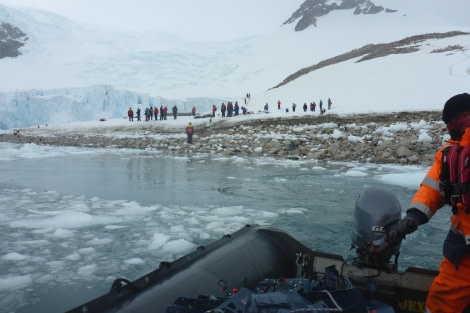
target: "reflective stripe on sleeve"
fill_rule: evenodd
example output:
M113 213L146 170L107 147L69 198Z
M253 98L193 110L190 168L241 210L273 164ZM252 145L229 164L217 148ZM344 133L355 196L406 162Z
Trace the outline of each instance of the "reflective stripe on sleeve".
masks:
M426 215L429 221L431 218L434 214L428 207L423 204L419 202L412 202L410 205L411 208L415 208Z
M439 192L440 192L439 181L436 181L436 180L429 177L430 176L425 176L425 177L421 183L426 185Z

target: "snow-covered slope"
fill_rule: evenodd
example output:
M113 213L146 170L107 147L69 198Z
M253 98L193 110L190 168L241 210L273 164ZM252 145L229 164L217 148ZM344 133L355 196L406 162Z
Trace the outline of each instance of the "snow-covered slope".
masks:
M46 123L56 123L87 119L123 117L129 106L166 105L177 103L183 112L196 105L199 111L207 111L213 103L219 106L221 101L242 101L248 91L253 97L249 105L254 110L261 109L267 101L273 108L279 99L283 104L325 101L329 96L334 100L334 113L375 112L432 109L437 110L447 98L456 93L470 92L470 35L464 35L416 43L416 53L394 54L358 63L356 59L345 60L311 72L279 88L271 89L290 75L302 69L369 44L389 43L410 36L436 32L461 31L470 33L470 21L466 15L470 10L470 2L462 0L439 1L411 0L376 0L376 4L392 9L397 12L368 15L354 15L352 10L338 10L317 18L316 25L295 33L295 23L282 25L298 8L298 2L292 2L292 8L272 31L261 35L246 36L235 40L223 41L208 38L202 41L188 41L173 34L155 31L123 32L79 24L53 13L31 9L21 9L0 5L0 19L17 27L29 37L18 58L0 58L0 130ZM207 16L199 19L210 23L211 15L223 13L207 10ZM277 9L274 5L265 10L266 15ZM234 22L244 23L240 18ZM457 49L446 49L455 45Z

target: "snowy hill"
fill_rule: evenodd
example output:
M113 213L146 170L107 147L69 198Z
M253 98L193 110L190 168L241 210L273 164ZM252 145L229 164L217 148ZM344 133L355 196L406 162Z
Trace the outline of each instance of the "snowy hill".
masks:
M208 111L213 104L219 106L222 101L243 101L246 92L251 92L250 109L255 111L262 108L267 101L273 108L279 99L284 104L318 101L330 97L334 100L334 113L344 114L356 112L381 112L415 110L439 110L446 99L456 93L469 92L470 80L470 21L466 15L470 10L470 2L462 0L441 1L409 0L392 0L360 1L361 5L350 6L351 1L308 0L304 2L292 1L287 12L286 6L264 8L250 2L251 10L262 12L268 21L274 16L285 16L277 25L262 33L253 26L253 34L235 38L227 33L228 40L208 37L204 40L193 41L171 32L158 30L120 31L103 27L93 27L50 12L35 9L0 5L0 21L20 31L18 55L0 58L0 130L34 125L124 117L129 106L169 105L177 104L181 112L188 112L194 104L199 112ZM424 39L408 42L395 51L357 63L362 56L343 57L351 53L368 47L394 43L411 36L426 35ZM208 25L187 24L185 28L204 29L210 28L215 15L224 15L213 8L198 18ZM452 32L463 32L456 36L433 36L428 34ZM263 28L263 17L259 17L259 29ZM285 84L279 85L288 77L295 77ZM240 17L233 23L244 23ZM6 41L0 41L0 48L4 47Z

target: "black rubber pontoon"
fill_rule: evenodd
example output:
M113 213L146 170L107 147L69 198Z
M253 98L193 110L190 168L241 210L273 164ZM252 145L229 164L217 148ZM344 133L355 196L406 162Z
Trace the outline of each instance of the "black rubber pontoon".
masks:
M162 262L158 269L132 282L121 279L115 281L109 293L69 311L69 313L118 312L128 312L151 313L165 312L167 307L173 303L177 297L196 297L202 294L213 295L217 297L227 296L226 291L243 286L251 289L260 281L267 277L296 277L296 253L310 253L312 251L286 233L272 228L263 228L255 226L247 226L232 234L225 236L220 240L205 247L200 247L195 251L171 263Z
M416 312L417 308L423 308L429 287L437 272L418 268L409 268L404 273L390 272L377 268L359 267L355 264L349 264L341 256L311 250L285 232L272 228L263 228L259 226L248 226L205 247L200 247L195 251L171 263L162 262L158 269L132 282L122 279L117 279L108 293L96 299L72 309L67 313L124 312L154 313L163 312L179 297L195 298L200 295L212 295L218 297L226 297L229 291L243 287L252 288L264 278L282 278L299 277L299 268L302 268L302 276L315 280L324 278L326 268L336 267L341 277L347 277L360 292L365 300L379 300L393 307L396 312L406 313Z

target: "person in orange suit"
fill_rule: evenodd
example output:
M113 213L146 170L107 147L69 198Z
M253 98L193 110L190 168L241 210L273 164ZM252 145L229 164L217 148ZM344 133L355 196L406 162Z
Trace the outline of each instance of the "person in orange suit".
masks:
M192 123L189 123L186 128L186 131L185 131L187 135L187 143L190 144L192 143L192 139L194 132L194 125L193 127Z
M439 268L439 273L431 285L426 301L425 312L432 313L445 313L470 312L470 204L466 205L464 199L470 199L470 182L459 183L452 181L452 174L448 174L450 166L457 169L456 174L468 170L470 174L470 168L465 170L465 165L450 164L452 159L447 154L452 145L455 149L452 151L461 151L465 146L470 145L470 96L467 92L451 97L445 104L443 109L442 118L451 137L436 153L434 162L421 183L420 187L412 199L410 207L403 218L388 231L385 242L381 245L372 249L379 252L391 247L395 247L401 243L405 236L417 230L418 226L428 222L436 212L447 204L452 207L451 225L443 246L443 259Z

